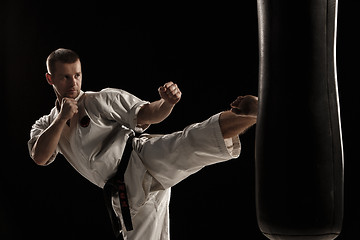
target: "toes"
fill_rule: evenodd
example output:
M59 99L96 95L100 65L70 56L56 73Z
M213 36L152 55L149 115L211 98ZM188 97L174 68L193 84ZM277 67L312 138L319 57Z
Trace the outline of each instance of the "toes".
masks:
M245 97L243 96L238 96L236 100L231 103L230 106L233 108L239 108L239 106L241 102Z

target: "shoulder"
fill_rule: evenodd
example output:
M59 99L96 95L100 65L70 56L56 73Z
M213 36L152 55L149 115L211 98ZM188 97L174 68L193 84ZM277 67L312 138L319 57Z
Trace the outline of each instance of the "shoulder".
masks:
M102 90L98 93L103 97L106 97L115 100L117 100L121 98L137 98L136 96L126 91L121 89L111 88L106 88Z
M115 103L113 102L120 103L128 103L142 101L134 95L124 90L115 88L106 88L98 92L86 92L86 103L93 103L106 104L104 105Z
M107 88L97 92L91 92L89 91L85 92L84 104L85 108L88 112L99 113L106 114L113 111L114 107L115 109L118 104L122 105L124 101L123 102L124 95L127 95L126 91L119 89L111 88Z
M48 115L45 115L40 118L35 122L34 126L38 126L42 125L49 126L56 117L58 115L58 111L55 106L54 109L53 107Z
M37 135L50 126L51 124L57 116L59 114L55 106L50 112L48 115L45 115L40 118L32 125L31 132L31 136Z
M119 95L128 94L130 94L121 89L111 88L106 88L102 90L97 92L88 91L84 93L86 93L86 99L91 100L102 100L113 99L113 100L119 97Z

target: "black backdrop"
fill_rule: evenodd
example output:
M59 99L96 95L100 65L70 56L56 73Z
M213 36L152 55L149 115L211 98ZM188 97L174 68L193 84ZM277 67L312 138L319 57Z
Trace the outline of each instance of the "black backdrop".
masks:
M168 81L176 81L183 93L183 98L166 121L149 129L148 133L166 133L180 130L189 124L203 120L212 115L229 107L229 103L238 95L257 94L258 58L257 11L255 1L244 1L240 4L179 2L153 5L140 5L126 6L122 3L106 1L57 1L38 2L19 0L1 2L0 13L0 68L2 125L5 132L1 146L3 156L0 171L0 239L114 239L102 196L102 191L82 177L61 157L48 167L37 167L28 156L27 143L31 126L39 117L48 113L54 104L55 96L50 86L46 83L44 75L46 71L45 60L50 52L60 47L73 49L80 55L83 69L83 90L96 91L106 87L122 88L148 101L158 100L157 88ZM243 150L239 159L208 167L185 180L173 188L170 210L172 240L187 239L265 239L258 230L256 220L254 184L254 127L241 137ZM359 114L359 97L357 93L359 41L357 12L360 4L353 1L340 1L339 6L337 58L345 159L345 210L343 231L339 239L354 239L360 220L359 195L356 190L359 179L356 146L359 129L356 119Z

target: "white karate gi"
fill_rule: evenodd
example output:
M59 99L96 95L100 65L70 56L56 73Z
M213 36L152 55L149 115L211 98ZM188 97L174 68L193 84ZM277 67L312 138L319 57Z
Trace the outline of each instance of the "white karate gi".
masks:
M128 232L124 229L125 240L169 240L169 212L170 188L190 175L198 171L204 166L238 157L241 149L239 138L223 139L218 121L219 113L201 123L193 124L181 131L170 134L158 136L144 135L133 140L133 150L125 175L125 180L134 230ZM137 114L142 106L149 103L141 100L125 91L118 89L105 89L99 92L81 92L77 99L79 112L71 119L70 126L65 126L56 150L47 165L53 161L58 153L62 154L77 171L91 182L102 188L109 179L116 173L128 137L133 131L142 132L149 126L142 128L137 125ZM54 107L49 114L39 119L32 127L28 144L30 153L33 146L42 132L50 126L59 113L58 107ZM113 205L122 222L118 197L113 200ZM88 124L80 124L81 120L88 119Z

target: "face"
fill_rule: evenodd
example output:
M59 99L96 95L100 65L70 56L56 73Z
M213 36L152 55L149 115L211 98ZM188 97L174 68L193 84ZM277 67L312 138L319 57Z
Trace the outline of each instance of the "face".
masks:
M49 84L52 85L59 100L65 97L70 98L76 98L80 93L82 81L82 76L80 59L75 62L73 63L68 63L56 62L55 67L55 73L50 74L48 73L46 74L46 78Z

